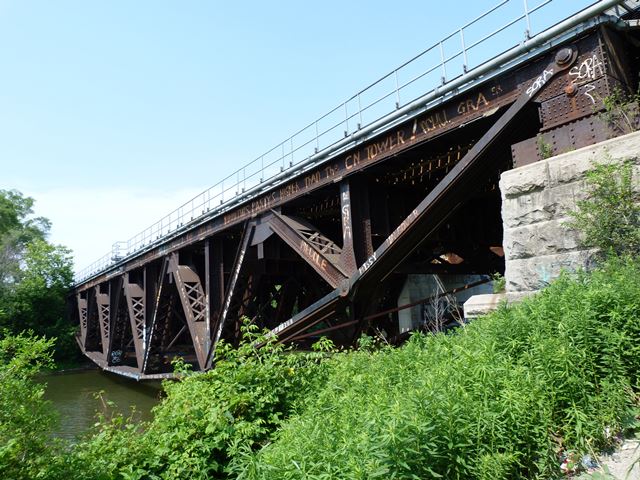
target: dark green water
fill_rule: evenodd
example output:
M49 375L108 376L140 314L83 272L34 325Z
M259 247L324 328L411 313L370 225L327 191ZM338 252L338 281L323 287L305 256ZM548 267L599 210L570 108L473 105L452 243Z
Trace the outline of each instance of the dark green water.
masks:
M53 435L71 440L87 432L96 421L96 413L101 412L109 415L115 412L120 412L128 416L131 412L131 407L135 406L136 412L135 419L146 420L151 418L151 408L159 402L161 387L159 382L144 383L96 370L54 374L40 378L47 386L44 397L51 402L59 414L59 424ZM103 401L94 397L98 392L102 392ZM116 408L106 406L106 402L115 402Z

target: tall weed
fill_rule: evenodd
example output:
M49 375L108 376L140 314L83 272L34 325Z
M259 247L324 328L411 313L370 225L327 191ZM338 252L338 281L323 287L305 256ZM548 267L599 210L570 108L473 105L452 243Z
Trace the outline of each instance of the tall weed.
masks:
M597 271L571 278L566 274L539 295L512 308L505 307L449 335L415 336L403 348L341 354L328 361L330 374L325 385L302 412L290 419L280 430L275 441L256 452L245 451L233 461L231 469L241 479L395 478L400 479L435 478L459 479L468 478L548 478L559 474L558 454L563 451L587 451L605 446L610 439L607 432L620 430L635 404L632 386L638 389L640 366L640 268L633 260L613 259Z

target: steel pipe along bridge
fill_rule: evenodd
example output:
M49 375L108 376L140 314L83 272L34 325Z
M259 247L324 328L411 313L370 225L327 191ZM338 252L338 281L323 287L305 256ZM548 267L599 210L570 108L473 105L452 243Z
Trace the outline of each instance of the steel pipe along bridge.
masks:
M530 28L530 16L546 7L550 0L525 10L508 22L501 10L511 0L505 0L348 100L130 240L114 245L114 250L79 275L70 299L70 311L79 325L77 340L83 352L103 369L138 379L170 377L172 359L179 355L200 371L213 367L218 342L238 343L244 316L273 333L281 341L304 349L324 335L343 346L353 345L362 334L373 334L398 344L413 330L439 330L460 321L458 304L472 293L489 288L490 274L504 271L499 175L505 170L613 137L617 134L602 120L603 102L614 90L636 91L638 72L638 1L602 0L535 35ZM518 45L488 60L473 65L471 58L505 28L515 25L526 31ZM492 15L505 24L471 44L465 33ZM414 75L418 64L424 73Z

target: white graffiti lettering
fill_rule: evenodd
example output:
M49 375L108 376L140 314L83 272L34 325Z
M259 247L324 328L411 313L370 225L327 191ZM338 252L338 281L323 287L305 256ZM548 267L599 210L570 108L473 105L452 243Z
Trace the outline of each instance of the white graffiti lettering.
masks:
M549 70L545 69L541 75L537 77L530 87L525 92L531 97L543 86L545 85L547 81L553 74L553 69Z
M572 68L569 73L570 77L577 81L586 80L594 80L599 76L604 75L604 64L595 53L593 56L585 59L578 65Z

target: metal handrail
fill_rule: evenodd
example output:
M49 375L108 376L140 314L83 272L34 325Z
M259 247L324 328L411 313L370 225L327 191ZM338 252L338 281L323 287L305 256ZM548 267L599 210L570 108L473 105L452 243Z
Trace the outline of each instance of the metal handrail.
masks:
M345 150L348 143L353 143L365 133L372 130L382 118L411 106L417 99L425 96L416 84L423 79L434 80L437 86L428 91L434 93L463 76L472 68L477 68L484 62L469 63L469 52L500 33L520 22L525 21L524 41L532 37L530 16L555 0L545 0L530 9L527 4L527 0L523 0L523 12L513 19L470 43L465 43L465 31L482 20L494 14L503 21L503 7L517 0L501 0L500 2L356 93L295 133L199 194L125 242L118 242L113 245L112 251L76 274L76 284L102 272L112 266L160 243L188 225L219 214L253 197L261 191L281 183L305 170L313 159L330 153L334 154ZM399 76L430 53L438 54L435 62L419 73L401 81ZM462 58L462 71L455 76L447 76L447 65ZM461 44L450 53L448 43L458 35ZM617 4L622 0L600 0L588 8L603 4ZM375 108L384 107L390 98L391 102L381 114L375 115ZM377 95L363 106L363 98L369 94ZM382 88L388 80L393 82L380 93L376 93L376 88ZM372 119L365 123L365 116L368 112L374 115ZM439 71L440 79L429 78ZM418 93L406 91L415 86ZM411 99L402 103L402 97Z

